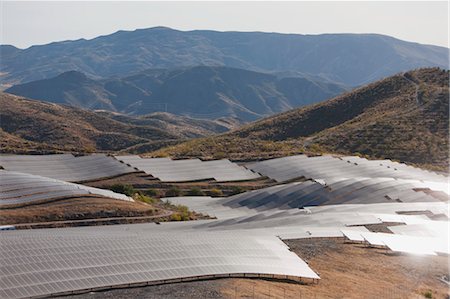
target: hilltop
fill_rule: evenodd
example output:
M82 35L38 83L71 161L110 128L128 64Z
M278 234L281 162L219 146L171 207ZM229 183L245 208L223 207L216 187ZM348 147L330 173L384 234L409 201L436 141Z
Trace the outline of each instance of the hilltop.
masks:
M30 98L69 105L89 109L100 109L136 115L148 114L157 111L163 111L198 118L216 119L222 117L233 117L248 121L254 120L280 112L320 101L334 96L346 90L344 86L323 79L305 77L298 74L269 74L228 67L197 66L184 68L147 70L126 77L95 80L78 71L69 71L52 78L35 81L18 85L8 88L6 92Z
M2 152L43 152L66 151L82 152L103 151L118 151L133 147L136 151L140 148L153 149L165 144L170 144L184 139L205 136L226 131L236 124L231 120L224 119L216 121L204 120L198 120L162 113L135 118L128 116L106 112L94 112L78 108L32 100L0 92L0 112L1 126L0 131Z
M232 156L237 159L255 159L303 152L316 153L327 152L345 154L359 154L374 158L387 158L442 170L446 170L448 166L449 106L449 72L436 68L426 68L398 74L365 86L327 101L279 114L247 125L229 133L215 137L191 141L154 152L153 155L161 155L182 156L199 155L206 157L214 157L219 153Z
M448 48L403 41L388 36L373 34L332 34L310 35L255 32L221 32L205 30L181 31L163 27L157 27L130 31L122 31L88 40L83 39L71 41L58 42L21 49L6 45L0 46L2 85L7 86L54 77L61 73L73 70L81 72L93 78L121 77L149 69L162 68L166 69L184 66L209 65L234 67L256 71L275 72L293 71L318 76L350 86L361 85L403 71L420 67L438 66L448 68Z

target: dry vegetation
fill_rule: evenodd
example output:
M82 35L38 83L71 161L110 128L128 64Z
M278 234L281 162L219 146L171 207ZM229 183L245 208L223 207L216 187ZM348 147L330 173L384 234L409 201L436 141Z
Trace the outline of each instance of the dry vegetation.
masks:
M269 178L262 178L250 181L230 182L217 182L213 180L209 180L190 182L181 182L165 183L149 175L142 173L131 173L112 178L86 182L85 185L105 189L111 189L115 186L121 185L123 186L128 185L136 191L141 193L154 199L158 199L163 197L196 195L201 196L205 195L215 197L228 196L250 190L258 189L270 186L277 183Z
M27 153L31 152L40 153L65 151L80 152L107 151L118 151L128 149L133 152L149 150L154 150L160 147L172 144L178 140L184 140L188 138L210 135L216 132L223 132L228 124L232 127L233 123L227 124L223 121L194 120L184 117L167 114L158 114L137 118L128 117L106 112L94 112L77 108L27 99L4 93L0 93L0 121L1 152L16 153Z
M237 161L266 159L270 158L279 157L304 153L305 151L301 142L295 140L283 142L261 140L250 138L243 138L227 135L223 135L215 137L205 138L191 140L180 144L164 148L150 153L151 156L156 157L190 158L195 157L201 157L206 160L227 158Z
M219 158L225 156L242 160L281 156L302 153L334 153L362 155L371 158L388 158L437 170L448 171L449 103L449 72L435 68L428 68L397 75L387 78L321 103L290 111L252 123L232 132L219 136L190 141L155 151L150 155L159 156Z
M0 224L19 224L34 223L36 227L41 227L45 222L45 227L68 226L69 224L57 224L62 221L78 221L92 219L100 219L100 222L75 222L69 225L91 225L106 224L105 219L113 219L109 223L130 223L156 221L181 221L203 219L207 219L211 217L190 210L184 205L174 205L160 198L165 197L188 196L210 196L215 197L228 196L250 190L258 189L275 184L272 180L265 178L250 181L236 182L227 182L219 183L213 180L207 181L171 183L164 183L144 173L132 173L110 178L87 182L82 184L94 187L107 189L133 197L136 202L130 202L102 197L89 196L76 198L64 198L5 207L0 208Z
M390 97L374 107L369 108L357 117L338 126L325 130L314 136L313 141L321 145L325 150L343 153L359 153L373 157L385 158L391 158L416 164L430 166L438 170L444 170L448 167L449 105L448 72L428 70L406 73L406 77L417 84L417 94L415 89L401 86L401 77L393 81L399 85L394 87L399 93Z
M0 208L0 224L36 223L41 222L75 220L101 218L124 217L150 216L163 214L166 210L141 202L129 202L101 197L82 197L78 198L73 198L44 202L27 206L21 206L14 208Z

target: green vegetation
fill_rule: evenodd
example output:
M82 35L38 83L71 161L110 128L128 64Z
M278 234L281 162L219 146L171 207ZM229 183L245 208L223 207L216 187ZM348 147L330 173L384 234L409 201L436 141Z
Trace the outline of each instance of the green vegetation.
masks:
M145 194L146 195L151 196L149 197L154 197L158 195L158 194L157 190L153 189L145 189L147 190L143 191Z
M148 204L154 204L158 201L149 195L148 191L144 192L139 190L137 190L132 186L128 184L115 184L109 187L108 188L112 191L119 193L124 194L131 197L136 201L144 202Z
M424 297L430 299L434 298L433 297L433 295L431 290L427 290L427 291L423 293Z
M203 191L198 187L192 187L186 194L186 195L191 196L203 196L205 195Z
M174 206L176 207L175 211L171 216L171 220L174 221L184 221L191 220L191 216L192 212L189 211L188 207L187 207L183 205L178 205Z
M314 152L312 153L317 153L322 154L326 152L326 150L321 146L318 144L315 143L311 144L307 147L309 151Z
M117 193L125 194L126 195L131 197L137 192L133 187L133 186L126 184L115 184L111 186L110 185L109 189Z
M231 189L231 195L235 195L241 193L245 191L246 190L239 186L232 186Z
M133 195L133 199L137 201L143 202L149 204L154 204L158 202L158 200L149 196L144 195L139 192Z
M222 190L221 190L217 188L214 188L210 190L206 193L210 196L213 197L219 197L223 196L223 194Z
M181 195L181 190L176 186L172 186L172 187L168 189L165 193L165 197L177 197Z
M196 215L194 212L190 211L188 207L183 205L175 205L170 202L167 200L163 202L162 203L162 207L165 209L170 210L174 212L171 216L170 219L172 221L184 221L196 219Z
M234 160L261 159L265 159L303 153L305 152L301 141L297 140L279 141L273 141L259 140L251 138L242 138L231 135L220 135L213 137L194 139L186 142L171 146L152 152L151 155L157 157L190 158L197 157L201 157L206 160L211 159L220 159L225 157Z
M196 218L196 213L189 211L188 207L183 205L174 205L168 201L163 202L159 199L150 196L147 194L156 194L155 190L151 189L144 191L134 189L133 186L125 184L115 184L109 187L110 190L130 196L136 201L143 202L149 204L153 206L160 207L164 209L173 211L174 213L171 215L170 220L175 221L182 221L191 220ZM181 191L178 187L174 186L166 191L166 196L177 196L181 195ZM189 191L193 194L204 194L199 188L194 187Z

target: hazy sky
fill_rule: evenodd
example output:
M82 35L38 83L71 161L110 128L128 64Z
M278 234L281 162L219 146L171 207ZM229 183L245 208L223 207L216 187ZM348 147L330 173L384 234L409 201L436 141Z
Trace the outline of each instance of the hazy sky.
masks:
M275 2L130 2L123 1L113 2L70 2L66 1L52 2L40 2L7 1L1 0L2 24L0 43L14 45L23 49L32 45L71 39L91 38L112 33L118 30L131 30L159 26L165 26L182 30L202 29L248 31L259 31L310 34L331 33L379 33L393 36L405 40L448 47L448 2L415 1L389 2Z

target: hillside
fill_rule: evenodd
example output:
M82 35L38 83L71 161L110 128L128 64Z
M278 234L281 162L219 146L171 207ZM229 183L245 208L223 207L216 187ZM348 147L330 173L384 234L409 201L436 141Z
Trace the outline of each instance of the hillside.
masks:
M206 157L214 157L217 152L229 151L225 154L241 159L274 156L303 152L330 152L346 154L357 153L375 158L389 158L442 170L448 169L449 103L449 72L434 68L426 68L399 74L360 88L327 101L287 112L252 123L232 132L216 137L192 141L158 151L154 155L188 156L192 153L200 154ZM256 146L253 155L249 154L250 146ZM223 147L224 143L228 143L232 146Z
M228 123L224 120L214 121L190 119L186 117L180 117L169 114L148 115L142 118L135 118L104 112L97 113L72 107L31 100L0 92L0 121L1 127L0 132L2 152L38 152L59 151L63 150L79 152L88 151L117 151L132 147L142 146L151 143L147 148L158 148L157 144L165 144L188 138L205 136L226 131L233 126L233 122Z
M371 34L333 34L311 35L269 33L255 32L222 32L201 30L191 31L180 31L162 27L129 31L122 31L88 40L63 41L22 49L6 45L0 46L2 83L6 86L49 78L70 70L80 71L95 79L116 76L120 77L148 69L203 65L227 66L259 71L292 71L321 76L351 86L359 85L406 70L427 66L438 66L448 68L448 48L426 45L403 41L387 36Z
M35 99L58 103L68 104L77 107L92 109L103 109L125 113L138 114L146 114L157 111L163 111L181 115L213 119L221 117L234 117L247 121L253 120L297 107L317 102L334 96L341 93L345 90L342 85L331 83L323 79L302 77L298 74L291 76L262 73L227 67L216 67L198 66L168 70L149 70L121 78L94 80L79 72L71 71L59 75L53 78L39 80L14 86L6 90L6 92Z

